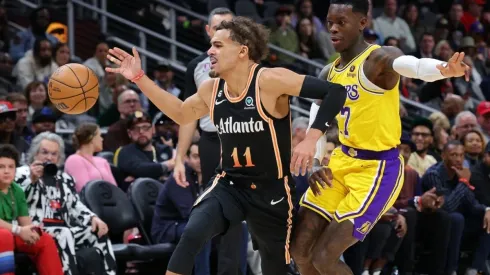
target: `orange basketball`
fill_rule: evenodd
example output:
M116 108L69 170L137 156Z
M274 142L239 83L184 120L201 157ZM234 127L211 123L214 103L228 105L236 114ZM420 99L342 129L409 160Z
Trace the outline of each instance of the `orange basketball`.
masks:
M80 114L89 110L96 102L99 96L99 87L98 78L92 70L81 64L71 63L62 66L55 71L50 78L48 85L48 94L51 101L55 107L63 113L72 114Z

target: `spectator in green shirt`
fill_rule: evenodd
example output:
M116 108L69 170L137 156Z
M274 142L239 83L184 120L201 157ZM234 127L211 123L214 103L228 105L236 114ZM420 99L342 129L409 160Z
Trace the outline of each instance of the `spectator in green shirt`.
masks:
M61 263L56 245L52 237L47 234L43 234L42 229L33 225L31 219L28 215L28 210L24 192L14 181L17 163L18 165L19 154L13 145L3 144L0 147L0 274L15 274L14 250L28 254L35 264L39 275L47 274L51 275L63 274Z

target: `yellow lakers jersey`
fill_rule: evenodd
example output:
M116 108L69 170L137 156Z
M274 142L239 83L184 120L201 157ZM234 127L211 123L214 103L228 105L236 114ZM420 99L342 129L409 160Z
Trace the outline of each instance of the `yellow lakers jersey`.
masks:
M337 116L339 131L339 139L342 144L359 149L375 151L381 151L390 149L397 146L400 142L401 132L401 122L399 114L399 80L393 89L389 90L385 90L378 87L368 80L362 69L365 61L372 51L380 47L377 45L370 45L362 52L342 68L337 68L341 58L337 58L333 63L329 71L327 79L332 82L345 86L348 96L344 106L341 111Z

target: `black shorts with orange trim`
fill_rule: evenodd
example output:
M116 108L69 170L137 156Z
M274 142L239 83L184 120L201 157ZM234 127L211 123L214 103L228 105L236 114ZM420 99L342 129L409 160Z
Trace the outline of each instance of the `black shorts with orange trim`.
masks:
M232 179L223 172L215 176L210 186L196 201L194 208L207 207L205 201L209 198L214 197L219 201L224 216L228 221L230 226L246 221L255 249L261 252L263 274L286 274L287 266L290 262L289 248L292 231L294 212L293 202L295 201L295 185L290 176L280 179L275 179L264 182L259 182L240 179Z

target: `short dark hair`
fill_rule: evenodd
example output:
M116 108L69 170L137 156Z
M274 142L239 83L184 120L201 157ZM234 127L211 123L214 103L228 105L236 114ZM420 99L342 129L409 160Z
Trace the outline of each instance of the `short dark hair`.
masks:
M330 4L351 5L352 7L352 11L361 13L365 15L367 15L369 10L369 4L368 0L331 0L330 3Z
M198 143L199 142L194 141L192 142L191 143L188 150L187 151L186 155L189 156L191 152L191 147L194 145L199 146Z
M255 62L258 63L267 57L269 52L268 45L268 41L270 32L264 25L254 22L252 19L244 17L238 16L229 21L223 21L218 25L217 30L230 30L230 39L243 45L248 47L249 53L249 58Z
M427 128L430 130L431 136L434 136L433 128L433 124L432 121L426 118L420 117L421 118L416 118L412 123L411 127L411 131L413 131L413 129L419 126L422 126Z
M213 9L210 13L208 17L208 24L210 24L213 17L213 16L218 15L230 15L234 16L234 14L230 9L223 7L220 7Z
M452 140L450 141L449 141L445 144L443 148L443 152L446 152L449 148L451 146L463 146L461 142L457 140Z
M425 36L432 36L430 37L434 38L434 34L430 32L423 32L421 36L420 37L420 41L418 42L421 42Z
M9 144L1 144L0 147L0 158L6 158L11 159L15 161L15 165L18 166L19 164L19 153L15 147L13 145Z

